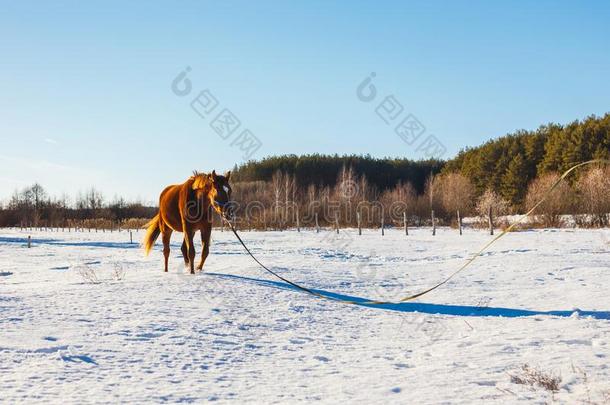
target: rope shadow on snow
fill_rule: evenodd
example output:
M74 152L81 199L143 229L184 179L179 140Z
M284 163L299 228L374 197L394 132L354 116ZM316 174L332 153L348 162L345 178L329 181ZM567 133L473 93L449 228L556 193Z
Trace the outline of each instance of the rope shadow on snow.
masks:
M486 307L455 305L433 304L413 302L403 302L405 303L375 305L365 304L357 304L364 307L409 313L422 313L434 315L443 315L477 317L503 317L510 318L534 316L543 316L570 317L576 314L583 317L591 317L597 319L610 320L610 311L598 311L564 310L542 311L495 307ZM301 293L302 291L286 283L279 281L268 280L228 274L210 272L203 275L249 282L263 286L295 291ZM366 302L370 299L329 292L325 290L311 289L313 291L330 298L359 302Z

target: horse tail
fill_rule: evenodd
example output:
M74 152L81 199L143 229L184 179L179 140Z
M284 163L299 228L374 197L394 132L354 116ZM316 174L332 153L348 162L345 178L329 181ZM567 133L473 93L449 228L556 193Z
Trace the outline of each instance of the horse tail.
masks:
M161 219L158 213L152 220L145 225L147 229L144 239L144 244L145 254L148 255L158 237L159 237L161 231L160 227L160 223Z

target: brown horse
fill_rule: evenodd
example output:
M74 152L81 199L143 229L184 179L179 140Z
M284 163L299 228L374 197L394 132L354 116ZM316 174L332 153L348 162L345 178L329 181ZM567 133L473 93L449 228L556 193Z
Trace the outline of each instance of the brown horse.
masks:
M159 213L146 225L147 231L143 243L147 256L159 235L162 234L164 261L165 265L164 270L168 272L168 261L170 250L170 241L173 231L185 233L181 249L186 265L190 267L191 274L195 273L194 263L195 251L193 241L194 235L198 229L201 233L203 249L201 259L196 269L201 270L209 253L209 249L213 210L222 215L230 215L230 207L231 187L229 183L230 171L223 176L217 175L215 171L210 174L196 172L183 184L169 186L161 192L159 203Z

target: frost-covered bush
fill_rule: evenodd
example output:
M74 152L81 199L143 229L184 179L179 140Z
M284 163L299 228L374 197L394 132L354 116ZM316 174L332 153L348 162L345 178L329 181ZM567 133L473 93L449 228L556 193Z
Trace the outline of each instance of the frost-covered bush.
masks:
M494 216L507 215L510 213L510 206L509 202L496 193L492 189L487 189L481 196L478 200L475 208L478 215L485 218L487 217L490 207Z
M529 186L526 197L526 208L528 211L541 201L534 212L536 220L545 226L552 227L556 227L561 225L561 215L569 213L573 206L574 196L573 190L567 182L563 181L559 183L555 189L549 191L552 186L559 180L560 176L556 173L549 173L541 176L532 181Z
M591 215L589 222L593 225L602 226L606 226L609 224L610 206L610 167L606 166L605 168L599 167L595 167L591 169L580 178L576 186L580 196L580 201L579 212Z

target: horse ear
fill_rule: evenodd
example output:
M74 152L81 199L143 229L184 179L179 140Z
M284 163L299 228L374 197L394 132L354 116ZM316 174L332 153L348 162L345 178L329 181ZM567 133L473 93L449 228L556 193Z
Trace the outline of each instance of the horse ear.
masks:
M226 181L229 181L229 179L230 181L231 171L227 171L224 176L226 179Z

